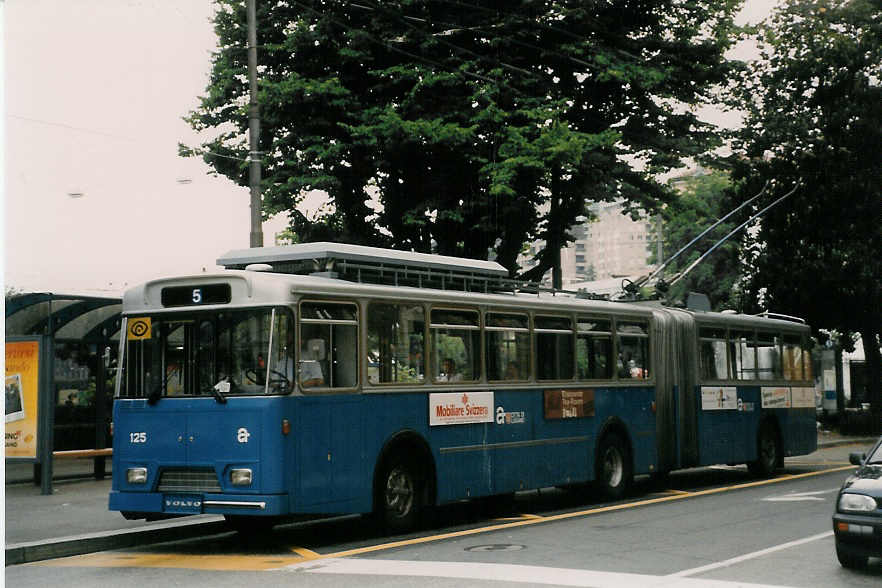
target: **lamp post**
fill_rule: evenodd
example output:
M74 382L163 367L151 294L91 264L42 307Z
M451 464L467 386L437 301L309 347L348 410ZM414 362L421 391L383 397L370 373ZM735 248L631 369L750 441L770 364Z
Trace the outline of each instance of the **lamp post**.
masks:
M261 166L259 146L260 125L259 110L257 99L257 54L256 13L255 0L247 0L247 46L249 81L249 171L251 228L250 233L250 248L263 247L263 238L261 212L261 194L260 190L261 174Z

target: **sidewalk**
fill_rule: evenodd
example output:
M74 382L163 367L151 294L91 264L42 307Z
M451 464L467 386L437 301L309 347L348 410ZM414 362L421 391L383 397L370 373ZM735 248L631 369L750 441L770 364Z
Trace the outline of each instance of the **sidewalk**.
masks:
M110 471L104 480L96 480L91 476L92 468L89 460L77 460L77 464L64 461L56 462L53 495L42 495L40 486L32 482L33 465L29 464L7 464L5 492L5 554L7 566L39 560L176 539L227 530L222 517L213 515L194 516L148 523L142 520L127 520L118 512L108 510L108 498L111 487Z
M30 481L33 469L30 464L6 465L7 483L5 487L5 527L6 565L10 565L109 549L115 549L225 531L226 527L221 516L205 515L148 523L142 520L132 521L124 519L120 513L108 510L107 505L111 486L110 473L103 481L90 478L91 467L89 463L59 463L55 470L56 476L67 478L80 473L85 477L53 481L54 494L47 496L41 495L39 486ZM818 438L819 450L853 444L867 448L876 440L872 437L847 437L834 432L819 431ZM844 460L848 452L843 448Z

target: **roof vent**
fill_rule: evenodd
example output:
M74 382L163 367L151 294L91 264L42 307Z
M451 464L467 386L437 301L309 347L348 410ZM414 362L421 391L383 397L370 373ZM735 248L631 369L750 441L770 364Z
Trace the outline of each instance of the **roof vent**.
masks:
M264 263L253 263L246 265L244 269L247 271L262 272L272 272L273 268L270 264Z

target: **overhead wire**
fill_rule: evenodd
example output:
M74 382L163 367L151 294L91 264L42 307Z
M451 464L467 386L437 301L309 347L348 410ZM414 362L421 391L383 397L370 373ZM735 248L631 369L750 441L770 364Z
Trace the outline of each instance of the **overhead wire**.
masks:
M703 260L735 234L743 229L749 224L762 216L769 210L793 194L803 183L801 178L789 192L780 197L746 220L717 242L679 274L675 279L670 282L669 286L673 286L681 280L697 266Z

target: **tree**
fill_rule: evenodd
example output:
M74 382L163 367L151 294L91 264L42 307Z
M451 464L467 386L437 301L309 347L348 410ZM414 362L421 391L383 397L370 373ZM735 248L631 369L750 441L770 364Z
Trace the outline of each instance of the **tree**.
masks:
M678 195L661 210L664 261L669 259L728 212L726 193L731 190L732 184L727 171L715 170L711 172L688 176L674 182ZM714 309L740 309L741 254L740 239L734 236L722 244L707 258L670 288L666 296L672 300L683 300L688 292L699 292L707 294ZM661 278L668 276L667 281L671 282L720 239L722 239L746 217L735 215L731 221L723 222L668 264ZM660 263L653 248L650 257L650 263Z
M541 238L548 246L528 277L537 277L553 266L560 247L572 238L566 231L585 210L585 201L623 199L631 208L652 208L670 195L652 176L716 144L714 129L700 123L687 106L710 101L712 88L726 79L730 66L723 58L738 0L660 0L612 3L577 0L525 0L503 3L480 0L401 0L383 3L303 0L284 3L260 3L258 18L265 214L290 210L293 230L301 241L327 239L478 258L495 249L496 259L514 274L523 243ZM241 0L219 0L215 25L220 42L206 94L188 120L195 129L217 133L196 149L181 148L185 154L201 154L216 171L245 186L247 143L245 13ZM294 210L302 194L312 189L327 191L334 205L312 222Z
M743 180L742 195L748 195L767 179L775 181L778 195L801 183L794 195L766 214L751 241L755 254L749 288L763 308L804 317L816 328L836 329L845 335L858 331L863 339L871 388L871 401L877 426L882 420L879 338L882 321L882 152L882 2L878 0L788 0L758 32L764 48L763 59L750 68L736 89L737 104L746 111L746 123L735 139L734 176Z

